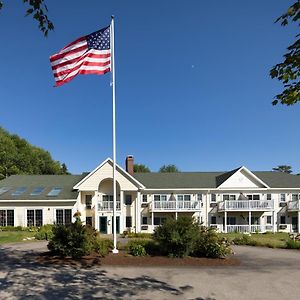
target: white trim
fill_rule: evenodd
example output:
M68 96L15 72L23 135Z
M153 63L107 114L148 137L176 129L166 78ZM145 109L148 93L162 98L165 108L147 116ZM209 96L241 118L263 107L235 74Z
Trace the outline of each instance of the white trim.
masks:
M85 177L72 188L75 189L79 189L80 185L83 183L107 163L111 163L109 164L113 165L113 162L111 158L108 158L104 161L97 167L92 171ZM120 170L121 172L119 173L123 173L123 175L128 177L138 185L138 187L144 189L145 187L144 185L137 180L131 175L122 168L116 163L116 168Z
M248 169L244 166L243 166L238 169L228 178L218 186L218 189L222 188L223 184L227 181L235 174L238 172L245 171L247 173L257 181L261 184L267 188L269 188L269 186L263 181ZM242 189L241 187L240 189Z

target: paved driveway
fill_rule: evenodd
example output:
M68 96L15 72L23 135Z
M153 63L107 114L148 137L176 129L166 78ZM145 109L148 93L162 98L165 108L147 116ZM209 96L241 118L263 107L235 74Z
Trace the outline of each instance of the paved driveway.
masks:
M300 251L271 249L239 246L235 248L236 255L243 263L239 266L188 268L167 268L149 267L145 268L123 267L100 267L84 268L68 266L47 266L36 263L34 259L25 259L41 251L45 251L45 243L29 243L0 247L0 299L128 299L185 299L210 300L214 299L221 300L228 299L232 300L251 299L296 299L300 299Z

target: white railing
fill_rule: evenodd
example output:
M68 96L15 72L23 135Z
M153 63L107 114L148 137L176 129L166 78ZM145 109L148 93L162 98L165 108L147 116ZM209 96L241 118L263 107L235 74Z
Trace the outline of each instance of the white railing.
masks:
M261 225L227 225L227 231L228 233L237 232L241 233L250 232L254 233L255 232L262 232L271 231L273 230L273 226L271 225L265 225L267 226Z
M154 201L152 207L153 210L175 210L173 211L180 210L199 210L200 208L200 202L198 201Z
M299 202L297 199L296 201L292 201L288 202L288 210L298 210L299 208Z
M224 200L226 201L219 202L218 205L218 209L221 210L270 210L274 208L274 204L273 200Z
M98 211L113 211L113 201L99 201L98 204ZM116 201L116 210L120 210L121 208L120 201Z

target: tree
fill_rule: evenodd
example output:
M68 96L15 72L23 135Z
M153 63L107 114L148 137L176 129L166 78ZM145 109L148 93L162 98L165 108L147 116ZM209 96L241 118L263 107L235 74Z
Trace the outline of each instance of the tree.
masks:
M300 100L300 84L299 80L300 72L300 40L298 39L299 35L296 36L297 40L287 48L288 52L284 54L284 58L283 62L275 65L270 71L270 75L272 79L276 78L283 83L284 87L283 92L275 96L272 104L275 105L279 102L286 105L292 105L296 103ZM297 0L293 5L288 8L287 12L280 16L275 22L280 22L283 27L289 24L290 21L299 23L300 19L300 0Z
M146 173L150 172L150 169L146 166L142 164L134 164L133 169L134 173Z
M28 3L29 7L26 12L25 16L32 15L33 18L37 21L39 25L38 26L39 28L43 33L45 37L48 35L49 30L54 30L54 26L52 22L53 21L50 21L47 15L48 11L47 5L46 5L44 0L23 0L23 3ZM4 6L4 2L0 0L0 11Z
M70 174L67 167L65 163L62 163L61 168L61 174L64 175L69 175Z
M279 165L279 166L272 169L273 171L280 172L288 173L288 174L292 173L292 167L287 165Z
M163 165L159 170L160 173L173 173L180 172L180 171L177 167L177 166L173 164L168 164L170 165Z
M26 140L21 138L17 135L13 135L7 132L7 131L0 127L0 180L8 176L16 174L68 174L67 167L65 164L60 165L60 162L53 160L49 152L37 147L30 145Z

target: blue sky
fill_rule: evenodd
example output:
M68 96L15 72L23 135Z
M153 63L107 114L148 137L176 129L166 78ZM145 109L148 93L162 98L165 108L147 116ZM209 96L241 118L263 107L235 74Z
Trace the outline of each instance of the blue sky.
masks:
M132 1L78 1L65 0L57 2L48 1L49 16L56 26L47 39L40 33L34 20L24 16L26 6L19 1L6 1L0 16L0 35L2 36L0 86L1 95L0 126L27 139L31 143L49 151L55 159L66 163L70 171L75 174L91 170L108 157L112 157L111 127L111 102L110 73L103 76L90 75L78 76L71 82L58 88L53 88L54 81L49 62L49 56L80 36L90 33L109 24L111 14L115 15L116 42L117 132L117 162L123 166L127 154L134 155L136 163L146 164L152 171L156 171L164 164L175 164L183 171L203 171L228 170L244 165L252 170L270 170L281 163L291 165L296 173L300 172L299 104L291 107L271 105L272 97L281 91L282 85L269 77L269 69L281 60L287 46L293 41L297 31L296 26L283 27L273 22L293 1L267 0L240 1L236 0L222 1L180 1L174 0Z

